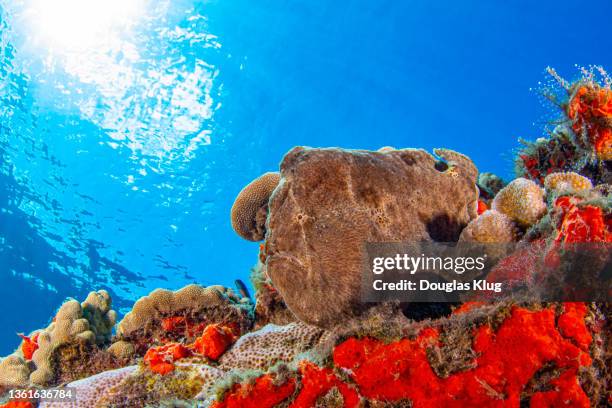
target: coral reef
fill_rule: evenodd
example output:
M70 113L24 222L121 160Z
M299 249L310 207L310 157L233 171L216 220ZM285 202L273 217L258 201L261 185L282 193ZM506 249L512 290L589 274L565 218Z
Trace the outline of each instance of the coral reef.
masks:
M236 384L232 390L225 397L222 401L214 403L211 408L271 408L287 399L295 391L295 384L293 380L289 380L283 384L275 384L275 379L269 375L265 375L257 378L252 384Z
M508 243L517 241L518 236L517 225L506 215L494 210L487 210L481 214L475 219L470 222L463 230L458 241L463 242L496 243Z
M331 327L351 316L360 313L364 305L359 300L359 285L364 248L361 243L371 241L413 241L428 240L448 242L457 241L464 226L476 216L478 194L476 186L477 169L468 158L458 153L442 149L436 150L436 154L447 162L442 163L425 151L412 149L393 150L385 153L334 149L310 149L301 147L292 149L281 162L281 183L270 198L266 240L263 253L267 274L291 311L300 320L324 327Z
M523 178L517 178L504 187L495 197L492 202L492 209L507 216L519 225L524 227L528 227L534 224L543 216L546 211L546 205L544 201L544 191L537 184L530 180Z
M99 403L103 398L111 393L112 389L127 379L137 371L137 366L129 366L122 368L104 372L90 377L67 384L67 387L74 389L76 398L70 401L59 401L41 402L38 408L71 408L94 407L100 407Z
M243 238L252 241L261 241L264 237L266 233L265 225L268 212L268 202L274 190L278 185L280 181L280 174L272 171L261 176L249 184L241 190L234 203L231 210L231 223L235 232Z
M580 199L574 197L564 196L558 198L554 204L555 209L559 209L560 217L558 225L558 232L556 238L557 242L575 243L598 242L612 242L612 233L610 230L611 226L604 216L602 208L591 205L580 205Z
M174 362L190 356L191 352L188 348L181 344L175 343L170 343L163 346L155 347L150 348L146 353L143 360L146 365L150 368L150 370L161 375L167 374L173 371L175 368Z
M194 342L193 347L194 351L212 361L216 361L223 355L230 345L234 343L236 339L236 335L233 329L229 327L215 324L206 327L202 335Z
M0 362L0 389L19 387L23 388L32 385L52 385L88 376L117 366L117 362L110 356L106 355L102 349L110 343L113 328L115 324L116 314L111 308L111 298L105 290L91 292L83 303L73 300L68 300L59 309L50 325L44 329L35 332L29 336L21 335L22 343L19 349L12 355L7 357Z
M498 176L492 173L488 172L483 172L478 175L477 184L480 192L480 196L487 200L492 199L505 185L504 181Z
M559 124L550 133L549 137L542 137L533 142L523 141L524 146L518 153L515 163L516 174L520 177L525 177L542 184L546 176L551 173L572 171L587 177L594 185L612 182L611 164L612 154L612 93L610 76L600 67L594 67L589 70L582 69L582 78L572 84L563 79L553 70L549 68L549 72L562 89L563 96L559 98L554 90L550 89L545 90L545 95L559 107L563 115Z
M556 173L552 173L546 176L544 180L544 186L547 191L561 192L568 191L580 191L589 190L593 188L591 181L587 178L575 172L560 172Z
M265 371L279 363L291 364L295 365L297 357L307 352L324 348L328 339L325 331L314 326L296 322L284 326L268 325L257 331L242 336L232 348L219 359L220 367L225 369L254 370ZM315 358L314 354L311 358Z
M274 287L271 281L265 274L265 267L260 261L253 269L251 275L251 280L256 290L255 297L255 328L260 328L270 323L277 325L284 325L296 321L295 317L287 307L279 293Z
M38 349L33 353L32 360L36 368L30 375L31 382L40 385L62 382L66 379L61 373L70 374L74 369L61 366L66 362L65 351L72 353L79 364L88 359L88 355L92 348L109 343L116 318L116 312L110 309L111 301L109 294L102 290L97 292L91 292L82 304L73 299L65 302L58 311L52 323L45 329L38 333L37 339Z
M10 401L5 404L0 405L0 408L34 408L34 405L29 401Z
M29 380L31 369L23 357L14 354L6 357L0 362L0 393L12 388L26 388L29 384Z
M132 344L135 349L136 354L142 356L151 345L161 345L170 341L192 343L208 325L216 323L228 325L236 325L240 333L250 330L253 322L253 306L250 299L238 297L232 290L219 286L211 286L206 288L196 285L189 285L175 292L159 289L138 300L131 311L122 319L117 328L117 339L123 342ZM120 347L112 345L113 350Z
M505 281L508 286L538 290L558 278L552 271L578 263L581 267L579 276L609 290L609 245L612 241L612 189L609 174L612 140L610 82L600 83L586 73L576 84L562 83L568 97L561 104L565 118L548 139L540 139L518 153L519 177L506 185L497 175L479 172L467 157L448 150L435 150L437 158L422 150L382 148L378 151L295 148L284 157L279 173L268 173L244 188L232 208L232 226L245 239L261 241L259 262L252 272L255 305L243 283L238 283L238 293L220 286L191 285L176 291L159 289L138 300L118 325L108 292L92 292L82 304L72 299L63 304L48 327L21 336L21 345L0 364L0 407L169 407L256 408L453 407L604 407L612 404L612 336L610 303L544 300L535 297L487 298L460 303L431 304L384 302L365 305L360 301L361 264L364 252L363 242L412 241L502 245L488 279ZM7 400L8 389L59 385L76 389L75 401ZM570 251L571 245L590 245L581 258Z
M604 160L612 160L612 90L609 83L605 88L593 80L587 77L583 80L573 85L570 89L571 96L567 106L567 115L571 122L572 130L578 135L580 135L584 144L591 147L599 159Z
M394 406L430 407L435 406L517 406L530 405L535 407L564 405L589 408L592 398L596 405L606 397L597 393L589 395L583 385L583 375L593 369L593 356L602 345L593 343L593 333L597 333L597 310L580 303L569 303L562 306L547 307L507 305L492 308L473 305L469 309L433 324L423 325L415 336L392 339L352 336L344 340L340 336L328 359L321 365L305 360L275 385L270 372L230 388L213 406L218 407L248 406L275 397L270 406L313 407L322 399L335 401L338 407L355 407L366 400L369 407L382 403ZM336 390L334 398L329 397L332 389ZM277 392L278 387L285 387L282 392Z
M113 343L107 350L112 355L119 359L130 359L134 356L136 351L134 345L128 342L119 340Z

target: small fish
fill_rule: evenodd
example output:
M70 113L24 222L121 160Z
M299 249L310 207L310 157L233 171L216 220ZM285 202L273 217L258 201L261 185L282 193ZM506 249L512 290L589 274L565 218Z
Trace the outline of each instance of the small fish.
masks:
M236 287L241 296L250 299L252 299L247 287L243 281L239 279L238 278L235 282Z

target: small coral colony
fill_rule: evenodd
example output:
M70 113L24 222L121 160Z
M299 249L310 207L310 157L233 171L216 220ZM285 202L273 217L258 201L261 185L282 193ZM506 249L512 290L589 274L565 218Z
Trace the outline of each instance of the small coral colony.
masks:
M19 348L0 362L0 386L4 407L143 407L147 406L232 408L307 407L602 407L611 405L610 307L607 303L498 301L453 303L444 314L422 314L417 320L399 303L364 304L358 300L363 242L430 241L525 244L500 259L493 273L527 281L534 279L535 264L568 243L609 244L612 240L612 214L610 209L612 148L612 82L602 69L593 68L571 85L550 71L565 95L554 100L564 113L549 136L524 145L516 155L517 178L507 184L491 173L479 173L469 157L442 148L435 157L423 150L385 147L377 151L349 151L340 149L294 148L283 158L279 172L265 174L241 190L231 211L231 224L241 238L262 242L252 277L256 291L252 299L243 283L235 290L217 286L190 285L177 291L158 289L139 300L118 324L107 291L92 292L82 303L71 299L61 306L47 327L22 336ZM71 398L40 398L32 391L52 388L75 391Z

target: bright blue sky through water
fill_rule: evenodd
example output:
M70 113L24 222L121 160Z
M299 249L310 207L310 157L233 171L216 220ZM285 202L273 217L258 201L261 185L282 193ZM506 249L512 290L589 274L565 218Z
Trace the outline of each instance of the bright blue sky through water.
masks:
M534 139L542 134L544 124L556 116L552 107L543 104L537 90L548 64L570 79L579 75L575 65L600 64L612 70L612 37L609 32L611 2L527 1L501 2L361 1L263 0L171 1L123 0L0 0L0 305L6 311L1 314L0 355L18 346L17 331L27 332L47 324L53 312L68 295L82 300L90 289L107 288L113 295L116 308L126 311L132 301L157 287L178 288L192 282L232 286L236 277L246 280L259 245L243 241L232 232L228 218L232 202L240 188L265 171L275 170L284 153L295 145L375 149L387 145L398 147L449 147L471 156L481 171L493 171L508 178L512 173L512 151L519 137Z

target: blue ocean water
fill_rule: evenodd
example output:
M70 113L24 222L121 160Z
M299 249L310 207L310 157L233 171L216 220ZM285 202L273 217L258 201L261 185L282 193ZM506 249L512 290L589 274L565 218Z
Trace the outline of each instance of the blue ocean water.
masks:
M89 290L105 288L112 294L116 310L127 311L134 300L158 287L176 289L189 283L233 285L235 278L247 280L259 245L241 240L229 227L229 210L238 190L261 173L276 169L284 153L295 145L375 149L387 145L398 147L448 147L470 155L481 171L492 171L508 178L512 176L512 153L519 137L534 139L542 135L544 125L556 115L552 107L543 105L537 91L549 64L570 79L578 75L575 65L599 64L612 68L612 39L609 30L612 2L601 0L584 5L570 1L461 2L403 1L231 0L0 0L0 309L0 356L8 353L18 345L17 333L43 327L66 296L83 299Z

